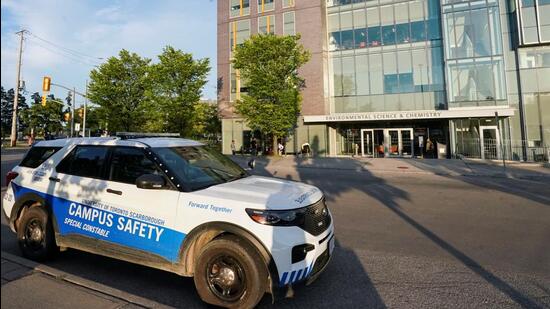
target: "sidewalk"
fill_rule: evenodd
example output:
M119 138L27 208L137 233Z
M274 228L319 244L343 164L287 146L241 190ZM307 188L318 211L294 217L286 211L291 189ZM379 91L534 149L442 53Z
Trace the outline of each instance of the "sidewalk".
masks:
M472 176L495 177L526 179L550 179L550 169L541 164L535 163L506 162L506 168L502 167L502 162L467 159L468 160L450 159L421 159L399 158L359 158L342 157L328 158L324 157L304 158L289 155L285 157L256 157L256 166L268 169L272 169L285 167L297 169L304 168L331 169L369 172L375 174L391 173L414 174L423 174L453 176ZM231 158L242 166L246 166L246 162L252 158L247 156L232 156Z
M1 282L1 308L29 308L38 306L43 309L54 308L142 308L160 308L165 306L149 300L78 277L31 261L2 251L1 256L1 271L2 275Z

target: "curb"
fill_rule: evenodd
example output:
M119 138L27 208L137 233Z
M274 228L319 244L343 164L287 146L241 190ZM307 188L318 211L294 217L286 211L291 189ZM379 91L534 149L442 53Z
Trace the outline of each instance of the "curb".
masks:
M121 300L133 305L148 308L166 308L167 306L161 304L114 288L89 280L46 266L6 252L2 251L1 254L2 259L5 259L17 264L21 265L52 277L83 288L104 294Z

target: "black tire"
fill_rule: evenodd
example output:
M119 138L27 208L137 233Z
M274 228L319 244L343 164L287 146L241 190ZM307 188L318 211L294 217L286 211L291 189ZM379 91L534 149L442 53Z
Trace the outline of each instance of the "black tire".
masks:
M37 261L43 261L51 258L58 252L59 248L56 244L54 232L51 221L47 212L43 207L36 206L26 209L23 214L18 225L17 232L18 243L24 257Z
M213 240L205 245L195 265L194 280L197 291L202 300L207 303L228 308L252 308L256 306L266 292L268 284L268 274L266 265L259 253L254 247L244 240L233 236L229 236ZM224 295L226 290L230 290L225 297ZM222 280L229 279L232 283ZM226 277L222 276L225 271Z

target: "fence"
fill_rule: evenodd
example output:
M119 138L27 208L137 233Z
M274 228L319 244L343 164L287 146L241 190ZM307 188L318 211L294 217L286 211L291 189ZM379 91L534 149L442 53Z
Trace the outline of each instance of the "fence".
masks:
M534 146L528 146L528 141L508 140L504 140L500 141L496 139L486 139L472 138L470 139L461 139L457 142L455 155L470 158L477 158L493 160L502 160L504 156L504 160L537 162L550 162L550 146L546 145L533 147ZM523 148L525 147L526 151L526 155L524 158Z

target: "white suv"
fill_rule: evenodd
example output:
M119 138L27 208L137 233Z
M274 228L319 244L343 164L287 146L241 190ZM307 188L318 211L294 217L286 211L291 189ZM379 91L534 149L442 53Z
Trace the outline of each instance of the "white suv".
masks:
M198 293L204 302L221 306L245 308L256 306L266 291L279 297L296 282L311 282L324 270L332 254L334 243L333 221L321 191L315 187L297 182L251 175L223 155L198 142L179 138L141 137L126 137L69 139L38 142L29 151L20 164L7 174L8 189L3 199L3 211L18 239L23 255L34 260L42 260L52 257L59 249L74 248L193 277Z

